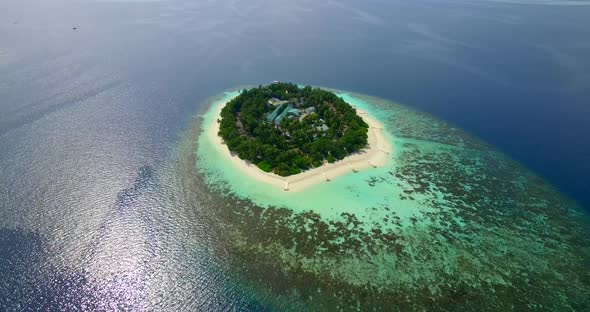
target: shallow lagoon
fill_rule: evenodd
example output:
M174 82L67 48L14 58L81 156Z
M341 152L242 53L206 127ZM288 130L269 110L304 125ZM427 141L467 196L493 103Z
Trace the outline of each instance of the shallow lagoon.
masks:
M388 166L352 173L297 193L288 192L255 183L220 159L204 135L199 137L196 155L197 174L204 192L209 194L211 211L223 232L223 240L236 275L256 294L269 298L286 308L286 302L295 302L320 309L377 308L448 308L449 304L474 309L484 305L492 309L526 308L581 309L590 301L590 283L585 264L589 260L588 219L574 202L564 197L543 180L481 141L433 117L394 103L363 95L337 91L347 102L364 110L384 124L385 131L395 146ZM212 107L219 105L238 93L229 91L212 102ZM214 121L213 108L203 115L202 130Z

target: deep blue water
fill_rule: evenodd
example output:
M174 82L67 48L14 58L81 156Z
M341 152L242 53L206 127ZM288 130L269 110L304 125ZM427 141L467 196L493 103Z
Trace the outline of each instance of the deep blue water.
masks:
M4 298L37 296L29 282L66 280L63 294L85 287L118 294L117 289L143 284L147 280L172 281L165 267L196 277L180 286L169 281L180 299L176 300L165 291L141 290L134 296L116 299L136 308L139 303L153 308L153 298L163 298L161 308L179 308L165 302L182 302L184 308L199 307L201 302L183 301L192 292L207 291L209 307L249 307L250 303L238 293L227 292L220 275L198 252L188 256L182 246L198 243L208 232L188 210L179 208L170 213L157 186L181 135L205 99L233 86L283 80L355 91L393 100L431 113L487 141L545 178L590 211L590 11L590 6L515 4L492 1L356 1L138 1L7 1L0 2L0 221L2 252L0 271L14 271L15 262L24 272L0 289ZM134 186L147 169L153 182ZM180 240L179 248L159 249L162 245L170 246ZM121 242L122 237L137 237L138 241ZM71 300L56 295L56 303ZM1 302L7 308L15 303Z

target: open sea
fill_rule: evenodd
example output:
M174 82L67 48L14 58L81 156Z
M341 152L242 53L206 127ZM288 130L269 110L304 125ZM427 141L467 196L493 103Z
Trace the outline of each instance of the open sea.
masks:
M385 1L381 0L279 1L98 0L0 1L0 311L48 310L213 311L352 310L391 309L416 310L590 310L589 238L590 176L590 1L575 0L449 0ZM199 137L203 126L212 121L207 109L242 86L264 84L277 80L333 88L348 101L367 109L383 120L395 144L392 167L346 176L301 198L263 192L223 166Z

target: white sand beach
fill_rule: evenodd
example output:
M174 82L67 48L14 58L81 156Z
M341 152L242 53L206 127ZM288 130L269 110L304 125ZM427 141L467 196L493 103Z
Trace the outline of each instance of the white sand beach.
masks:
M357 112L369 126L368 139L368 147L339 161L332 163L327 163L319 167L307 170L299 174L283 177L272 173L268 173L261 170L255 165L241 159L236 155L232 155L220 136L218 136L220 113L226 103L219 105L215 114L215 119L211 124L210 128L206 130L210 140L214 143L216 149L229 161L235 166L254 179L284 190L291 192L297 192L316 184L323 183L328 183L339 176L360 171L364 169L382 166L386 164L390 158L390 154L392 151L392 145L383 134L383 125L369 116L366 112L357 109Z

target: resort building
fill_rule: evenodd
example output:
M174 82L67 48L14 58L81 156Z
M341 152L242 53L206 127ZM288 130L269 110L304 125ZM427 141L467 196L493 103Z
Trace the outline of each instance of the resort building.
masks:
M268 100L268 104L272 105L273 106L277 107L283 104L289 103L289 101L283 100L281 100L277 98L272 98Z
M282 105L278 105L274 110L274 111L267 115L266 118L268 122L273 122L274 120L279 114L282 110L283 105L286 105L284 104L280 104Z
M316 111L314 107L310 107L303 109L298 109L293 106L299 102L296 100L294 104L289 101L280 101L275 98L269 99L269 104L276 106L274 110L265 117L268 122L273 122L275 125L279 125L284 118L288 118L293 117L298 118L301 116L305 116Z
M277 126L285 117L297 117L300 115L300 111L289 104L283 111L282 113L277 116L274 120L274 122Z

